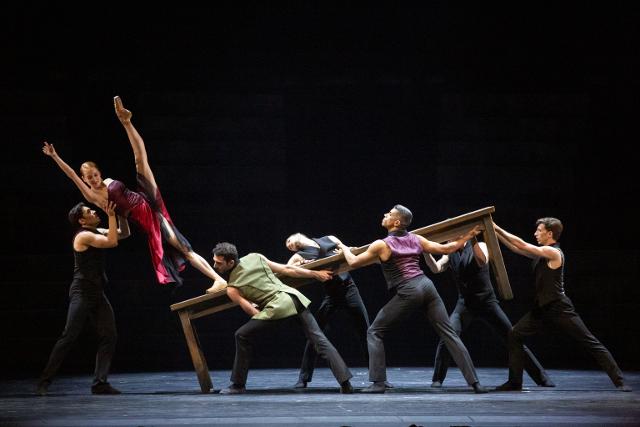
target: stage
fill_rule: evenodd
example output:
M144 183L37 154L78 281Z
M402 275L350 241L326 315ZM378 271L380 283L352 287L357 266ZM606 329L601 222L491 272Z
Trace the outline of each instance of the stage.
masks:
M123 393L116 396L95 396L90 393L91 376L61 376L50 386L48 396L35 396L35 379L0 381L0 426L114 426L225 425L272 426L283 425L330 426L465 426L640 425L640 372L625 372L626 383L634 388L632 393L617 392L603 371L548 370L557 387L553 388L538 388L527 376L523 392L493 392L477 396L466 384L457 368L451 368L442 389L429 388L432 368L388 368L388 379L396 387L381 395L361 394L360 390L368 385L366 368L352 368L355 393L351 395L339 395L338 386L327 368L319 368L308 388L298 392L291 388L297 378L297 369L256 369L250 371L246 394L233 396L219 395L217 391L228 384L229 371L211 371L214 393L201 394L195 372L112 373L110 383ZM479 368L478 373L483 385L493 388L505 381L507 368Z

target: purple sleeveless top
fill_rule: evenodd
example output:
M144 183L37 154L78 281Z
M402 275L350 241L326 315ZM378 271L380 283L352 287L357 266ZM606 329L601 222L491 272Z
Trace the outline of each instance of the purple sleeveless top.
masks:
M419 265L420 255L424 252L417 236L411 233L406 232L396 232L388 236L383 240L391 250L391 257L385 262L381 263L384 275L389 289L397 286L411 279L424 274Z
M120 181L114 180L107 186L109 201L116 202L116 214L126 217L132 209L145 201L142 195L136 192L130 190Z

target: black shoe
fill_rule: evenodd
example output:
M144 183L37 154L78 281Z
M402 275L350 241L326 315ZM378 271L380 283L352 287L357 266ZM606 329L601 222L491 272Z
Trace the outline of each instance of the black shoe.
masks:
M538 384L538 386L543 387L550 387L548 388L556 387L555 383L554 383L550 380L548 379Z
M227 395L238 394L243 394L246 392L246 388L242 385L232 384L228 387L220 390L219 394Z
M472 385L475 394L483 394L488 393L488 389L487 389L484 387L478 382L477 382Z
M378 382L373 382L369 387L362 389L363 394L364 393L378 393L380 394L385 393L386 389L384 381L376 381Z
M46 381L40 381L37 386L36 393L37 395L42 396L46 396L48 393L48 388L50 384L50 382Z
M91 387L91 390L92 394L105 395L117 395L122 393L118 390L114 388L108 383L101 383Z
M354 390L349 380L346 380L340 384L340 393L343 394L352 394Z
M503 384L495 388L495 391L521 391L522 389L522 384L515 384L509 381L508 381Z
M292 388L299 389L307 388L307 381L302 380L298 380L298 382Z
M631 392L632 390L632 388L630 386L622 384L616 386L616 389L623 392Z
M431 383L431 387L434 388L440 388L442 387L442 383L439 381L434 381Z
M395 387L392 384L387 381L385 381L384 384L386 389L392 389Z

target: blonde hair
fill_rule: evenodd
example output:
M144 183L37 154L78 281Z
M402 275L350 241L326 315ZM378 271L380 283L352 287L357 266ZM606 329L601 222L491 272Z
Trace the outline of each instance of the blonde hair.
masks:
M96 163L92 161L87 161L83 163L82 163L79 169L80 175L83 176L84 176L85 171L91 168L94 168L100 171L100 169Z

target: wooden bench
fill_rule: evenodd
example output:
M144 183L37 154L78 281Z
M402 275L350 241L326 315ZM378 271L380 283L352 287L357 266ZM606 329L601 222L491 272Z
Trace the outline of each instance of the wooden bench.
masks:
M491 213L495 211L494 207L489 207L479 210L411 231L411 232L440 243L457 237L477 225L481 227L483 236L488 248L491 266L494 274L496 290L502 299L508 300L513 297L496 234L493 229ZM205 357L200 346L192 320L217 313L235 306L226 295L225 291L212 294L207 294L171 305L171 310L177 312L180 319L187 344L202 392L207 394L212 388L212 383ZM337 273L351 270L342 255L335 255L303 265L309 269L330 269ZM288 285L296 288L312 282L312 279L299 279L287 277L281 277L282 281ZM353 250L354 254L362 253L369 247L366 245Z

